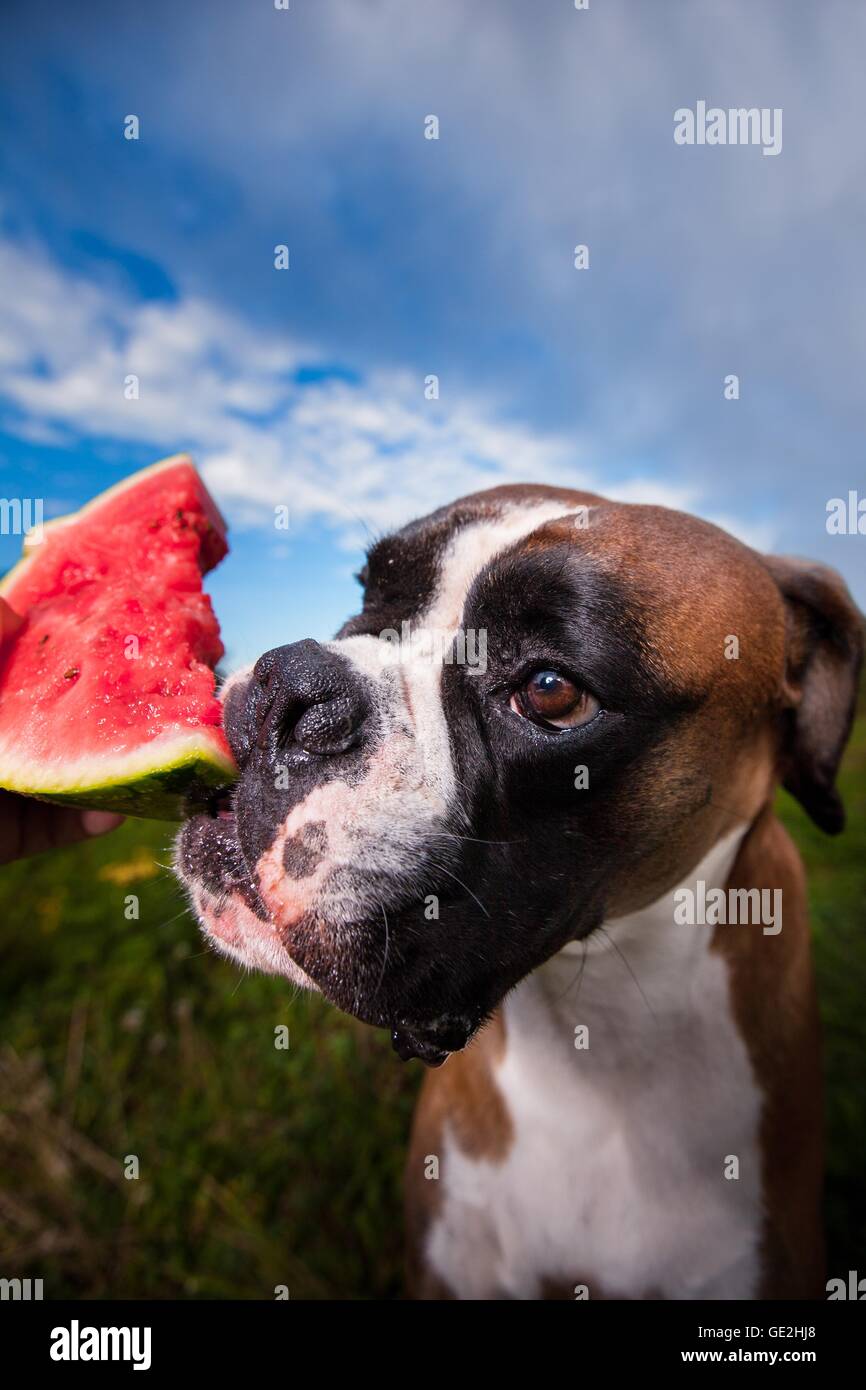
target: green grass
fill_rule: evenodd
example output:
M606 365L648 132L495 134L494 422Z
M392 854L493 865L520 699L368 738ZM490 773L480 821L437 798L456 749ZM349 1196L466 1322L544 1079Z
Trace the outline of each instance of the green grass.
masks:
M155 861L168 862L169 827L132 821L107 839L0 870L0 948L4 962L0 1063L0 1274L43 1277L46 1297L272 1297L276 1285L286 1284L293 1298L394 1297L401 1292L401 1167L420 1068L399 1064L385 1038L277 979L245 975L205 951L171 875ZM850 829L836 840L823 837L786 796L779 808L801 847L808 870L825 1038L829 1142L827 1213L832 1271L857 1268L866 1244L866 1201L861 1185L866 1136L866 939L863 902L866 882L866 719L860 717L842 775ZM139 1157L140 1179L125 1180L122 1163L128 1154ZM140 919L128 921L123 908L128 894L139 895ZM284 1023L290 1030L289 1050L274 1047L274 1029Z
M400 1191L402 1156L418 1075L395 1059L386 1036L363 1027L310 996L295 996L287 981L243 974L204 949L174 881L152 858L168 863L169 828L162 824L131 822L104 840L2 870L3 1031L0 1055L0 1272L43 1277L45 1297L267 1297L284 1283L293 1297L385 1297L399 1294L401 1279ZM140 1160L139 1180L124 1179L122 1161L132 1153ZM125 920L125 898L134 892L140 898L140 920ZM289 1050L275 1048L275 1027L289 1026Z
M846 830L837 837L825 837L791 798L780 794L778 810L798 845L807 871L816 968L824 1035L824 1060L828 1138L826 1204L829 1270L840 1276L862 1264L866 1244L866 1194L863 1175L866 1164L866 716L861 707L838 781L848 816Z

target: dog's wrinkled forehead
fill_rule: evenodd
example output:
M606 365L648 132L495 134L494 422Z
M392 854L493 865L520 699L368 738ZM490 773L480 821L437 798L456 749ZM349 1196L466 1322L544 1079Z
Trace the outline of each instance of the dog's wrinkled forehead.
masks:
M446 632L458 629L462 620L466 599L475 580L496 556L530 535L544 523L566 515L572 510L564 504L553 502L541 502L506 510L500 518L473 523L457 532L442 553L437 585L428 608L420 615L420 620L431 629Z
M384 701L392 713L384 724L409 734L417 742L417 753L426 785L437 788L444 801L453 793L453 776L442 694L442 667L456 661L472 670L485 669L488 632L463 628L467 597L481 574L497 558L549 522L573 512L573 505L556 498L506 503L489 515L437 514L373 546L361 578L366 588L363 613L348 622L328 648L348 661L362 677L378 688L380 708Z
M574 513L576 503L562 493L555 497L528 497L524 500L505 500L478 510L451 507L415 523L373 545L360 577L365 589L364 611L346 624L337 637L342 638L371 630L371 621L380 613L384 620L398 608L406 619L432 633L453 634L460 626L467 597L475 581L489 563L549 521Z

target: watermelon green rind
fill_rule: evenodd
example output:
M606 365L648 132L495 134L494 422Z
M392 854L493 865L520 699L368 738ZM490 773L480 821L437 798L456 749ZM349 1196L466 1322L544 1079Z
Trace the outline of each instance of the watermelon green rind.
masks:
M57 769L20 761L18 767L9 751L0 746L0 763L4 768L2 788L56 804L98 810L109 810L145 819L181 820L193 805L201 805L214 793L224 788L238 776L235 764L205 738L193 742L187 737L152 741L133 754L123 754L123 776L113 777L101 771L99 758L92 758Z

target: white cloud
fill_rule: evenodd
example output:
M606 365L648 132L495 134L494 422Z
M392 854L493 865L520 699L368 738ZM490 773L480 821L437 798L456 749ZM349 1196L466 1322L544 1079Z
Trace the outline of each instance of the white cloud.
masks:
M384 531L469 492L509 481L539 481L579 487L623 498L701 511L702 498L696 486L665 484L636 465L632 476L612 487L604 484L602 438L545 434L506 417L495 402L463 394L436 401L425 401L422 380L406 372L378 371L355 383L333 376L300 387L293 377L299 366L327 362L313 350L278 334L257 331L239 317L199 298L143 303L59 269L41 250L0 241L0 278L17 288L0 306L0 388L15 410L6 427L28 441L106 438L137 444L152 444L156 453L188 448L195 453L207 481L236 524L272 526L275 505L288 504L294 527L316 519L334 527L350 543L365 530ZM765 545L771 539L728 517L726 524L745 538ZM139 377L140 399L125 400L124 381L132 373Z

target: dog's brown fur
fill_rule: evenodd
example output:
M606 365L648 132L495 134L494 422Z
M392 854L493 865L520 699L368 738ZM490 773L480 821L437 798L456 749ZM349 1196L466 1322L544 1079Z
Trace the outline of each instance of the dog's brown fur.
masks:
M823 1243L820 1211L823 1157L820 1046L803 869L797 851L771 810L775 786L783 781L823 829L834 832L843 820L833 781L850 727L863 646L863 622L839 577L822 567L754 553L714 527L660 508L623 506L557 488L506 489L485 495L486 501L554 498L592 509L592 525L576 535L570 520L549 522L531 537L532 547L572 542L615 577L640 574L640 600L647 637L646 660L660 668L668 685L701 694L700 710L658 760L648 762L630 792L639 804L658 804L676 796L683 777L707 786L707 802L622 885L609 904L612 918L635 911L672 887L735 823L750 823L728 880L731 887L783 889L784 930L773 937L746 925L717 929L713 944L728 966L733 1010L764 1099L762 1128L764 1227L761 1298L809 1298L823 1288ZM454 1296L424 1264L424 1237L437 1206L439 1184L422 1178L425 1155L441 1153L444 1118L463 1152L497 1163L505 1160L510 1142L510 1117L496 1082L496 1065L507 1042L500 1012L472 1044L425 1080L413 1127L407 1178L410 1291L420 1299ZM728 634L739 639L739 660L722 659ZM601 1283L589 1269L586 1281L602 1295Z

